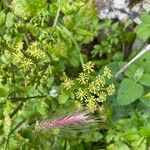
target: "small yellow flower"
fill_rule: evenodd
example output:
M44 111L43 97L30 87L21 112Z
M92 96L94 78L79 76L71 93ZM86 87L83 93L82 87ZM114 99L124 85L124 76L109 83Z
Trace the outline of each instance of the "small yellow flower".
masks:
M109 96L113 95L115 92L115 88L114 84L113 84L109 85L109 87L107 88L107 92Z
M78 80L80 84L86 84L88 82L89 78L87 74L85 73L80 73L79 76L80 77L76 80Z
M28 49L27 52L31 54L30 55L38 59L44 58L45 57L45 53L40 49L38 49L38 42L33 42Z
M86 106L87 108L90 112L94 112L97 108L97 107L94 96L91 96L87 98L87 102Z
M96 76L95 85L96 86L99 88L103 88L104 87L106 82L104 77L99 75L97 78Z
M20 51L23 47L23 42L21 41L17 43L16 47L16 51Z
M44 58L45 56L44 52L43 52L39 49L32 49L31 51L30 49L30 54L34 57L38 59Z
M67 77L62 84L63 87L67 90L71 89L72 85L74 84L73 80L72 80Z
M25 58L24 60L23 58L22 64L23 64L25 69L27 69L27 70L31 68L33 64L32 60L30 59Z
M107 77L109 80L111 76L112 76L111 71L106 65L104 68L104 72L103 73L104 77Z
M23 59L24 56L21 52L21 51L18 52L13 54L13 58L16 63L21 63Z
M94 65L91 61L87 62L89 63L83 64L83 71L89 73L94 72L93 67L94 69Z
M104 92L100 92L98 95L97 101L100 102L104 102L106 99L106 94Z
M76 95L76 98L82 101L82 100L86 99L87 95L87 92L86 91L81 89L82 88L79 88L75 95Z
M90 83L88 88L91 93L96 94L98 93L98 88L95 83L94 81Z

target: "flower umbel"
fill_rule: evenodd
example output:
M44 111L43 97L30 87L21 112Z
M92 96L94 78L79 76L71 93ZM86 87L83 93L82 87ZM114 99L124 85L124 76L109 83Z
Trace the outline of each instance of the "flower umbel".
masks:
M107 77L109 80L111 76L112 76L111 71L106 65L104 68L104 72L103 73L104 77Z
M104 77L100 75L96 77L95 84L97 87L97 88L101 88L104 87L106 82Z
M94 65L91 61L87 62L89 63L83 64L83 71L89 73L94 72L93 67L94 69Z
M107 97L106 93L102 92L101 91L98 95L97 101L100 102L104 102L106 99L106 95Z
M76 98L82 101L82 100L86 99L87 95L87 92L86 91L81 89L80 87L76 93Z
M71 89L72 85L74 84L73 80L72 80L67 77L62 84L62 86L68 90Z
M94 96L91 96L87 98L87 105L86 105L88 110L91 112L94 112L97 108L96 102Z
M85 73L80 73L79 76L80 77L76 80L78 80L80 84L86 84L88 82L89 78L87 74Z
M114 84L113 84L109 85L109 87L107 88L107 92L109 96L113 95L115 92L115 88Z

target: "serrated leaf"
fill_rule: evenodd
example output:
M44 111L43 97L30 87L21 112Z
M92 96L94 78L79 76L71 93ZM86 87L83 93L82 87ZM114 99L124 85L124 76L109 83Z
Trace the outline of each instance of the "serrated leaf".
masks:
M144 71L145 70L141 67L142 68L138 68L134 74L134 77L133 78L135 82L139 81L143 75Z
M14 11L15 15L16 15L24 19L26 19L30 17L32 17L39 14L43 9L44 8L46 7L46 1L44 0L40 1L42 0L30 0L32 1L28 0L13 0L12 3L12 7Z
M135 82L131 79L127 78L128 79L124 79L121 83L118 91L117 99L117 103L120 105L127 105L135 101L136 99L141 97L143 93L143 86L142 86L139 84Z
M139 83L141 83L141 84L146 86L150 86L150 74L144 74L140 80L139 79Z

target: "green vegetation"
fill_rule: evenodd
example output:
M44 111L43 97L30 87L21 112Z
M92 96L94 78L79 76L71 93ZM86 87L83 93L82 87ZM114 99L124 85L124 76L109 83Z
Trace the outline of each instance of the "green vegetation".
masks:
M147 150L150 146L150 49L146 50L121 73L117 73L120 69L141 52L140 50L149 44L150 36L150 16L147 12L140 15L142 23L136 26L131 23L127 25L118 21L108 20L100 20L92 0L71 0L69 3L68 0L14 0L10 1L6 0L0 1L0 149L5 150L69 150ZM64 119L68 123L74 117L77 111L85 120L85 123L70 124L64 127L56 126ZM142 47L131 50L133 45L136 40L144 40ZM88 122L86 118L82 112L85 112L92 116ZM41 120L47 120L52 118L54 119L47 122L41 122ZM61 118L60 116L67 116L69 113L68 117ZM49 123L50 128L46 123Z

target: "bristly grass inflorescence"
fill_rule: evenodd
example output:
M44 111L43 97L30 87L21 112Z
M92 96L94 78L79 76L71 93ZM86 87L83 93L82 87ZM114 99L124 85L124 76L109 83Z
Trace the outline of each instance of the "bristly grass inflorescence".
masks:
M71 114L69 114L65 116L57 117L53 119L47 119L49 120L41 121L36 123L35 128L40 131L40 130L43 131L61 129L68 127L70 128L70 129L76 125L78 126L81 125L85 124L84 125L88 124L88 126L91 122L91 124L94 123L96 124L98 121L98 120L88 113L84 111L85 112L81 111L80 112L76 112Z
M95 111L99 108L100 111L100 107L103 107L103 103L107 98L107 96L112 96L115 92L115 87L113 83L108 85L106 80L110 80L112 76L111 70L106 66L104 67L103 72L102 74L98 74L98 76L94 70L94 65L91 61L83 65L83 72L79 73L79 76L74 80L69 79L65 74L64 82L62 84L63 88L64 88L71 91L75 96L75 104L79 107L82 109L86 109L90 112L94 112Z

